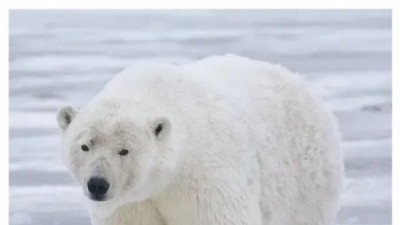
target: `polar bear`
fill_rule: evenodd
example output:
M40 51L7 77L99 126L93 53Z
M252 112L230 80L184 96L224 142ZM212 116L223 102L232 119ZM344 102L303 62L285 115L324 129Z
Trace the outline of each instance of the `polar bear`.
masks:
M334 117L312 93L302 79L281 66L229 54L221 56L215 56L179 66L159 63L137 63L114 77L87 105L78 111L70 106L61 107L56 118L62 131L62 145L65 162L87 197L88 207L92 223L96 225L328 225L334 224L338 206L338 200L344 177L344 168L340 145L340 137Z

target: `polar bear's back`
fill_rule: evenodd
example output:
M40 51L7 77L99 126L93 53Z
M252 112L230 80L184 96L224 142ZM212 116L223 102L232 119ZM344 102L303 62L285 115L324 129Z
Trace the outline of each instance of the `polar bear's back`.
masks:
M212 56L192 63L176 66L176 65L157 63L137 63L122 72L112 79L98 96L106 98L130 100L142 104L161 104L163 109L168 108L172 104L190 104L194 102L201 103L197 105L213 104L213 101L220 100L214 104L233 104L237 107L249 108L262 98L269 104L276 99L280 98L279 86L286 86L299 83L294 80L299 80L297 76L292 74L283 67L265 62L253 60L247 58L234 55Z

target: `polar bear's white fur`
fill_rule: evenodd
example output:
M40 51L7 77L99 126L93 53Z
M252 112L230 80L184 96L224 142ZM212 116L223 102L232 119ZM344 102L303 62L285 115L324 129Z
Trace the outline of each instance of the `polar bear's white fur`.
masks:
M78 111L68 106L59 110L58 121L63 131L63 145L65 161L87 196L92 223L98 225L321 225L334 224L344 172L337 127L332 115L310 91L301 78L280 66L233 55L211 57L181 66L153 63L137 64L120 73L107 84L105 88L84 107ZM88 180L93 177L103 177L109 184L109 189L100 201L88 200L93 197L88 189Z

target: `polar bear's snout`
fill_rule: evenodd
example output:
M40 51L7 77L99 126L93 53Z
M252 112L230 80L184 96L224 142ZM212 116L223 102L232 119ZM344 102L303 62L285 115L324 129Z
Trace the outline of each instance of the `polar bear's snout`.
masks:
M109 182L104 178L100 177L93 177L92 179L91 177L87 184L87 187L90 194L91 199L98 201L102 201L105 200L105 196L110 186Z
M109 175L111 169L110 165L104 157L101 157L94 160L89 165L86 171L90 171L87 177L87 181L83 183L83 188L86 189L84 192L89 199L96 201L105 201L111 198L111 188L110 173Z

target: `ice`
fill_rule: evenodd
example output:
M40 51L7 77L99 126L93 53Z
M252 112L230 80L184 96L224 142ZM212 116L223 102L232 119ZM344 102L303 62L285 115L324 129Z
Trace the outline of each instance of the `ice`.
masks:
M112 76L133 62L154 60L180 64L215 54L233 53L284 65L294 72L299 73L309 82L312 89L323 98L336 115L343 135L343 145L347 177L338 224L391 224L391 131L391 104L391 10L247 10L243 11L159 10L101 10L97 11L41 10L10 10L10 50L9 54L10 80L10 224L56 225L89 224L89 219L84 207L82 191L69 175L61 159L59 134L55 118L57 107L68 104L78 107L83 105L104 86Z

